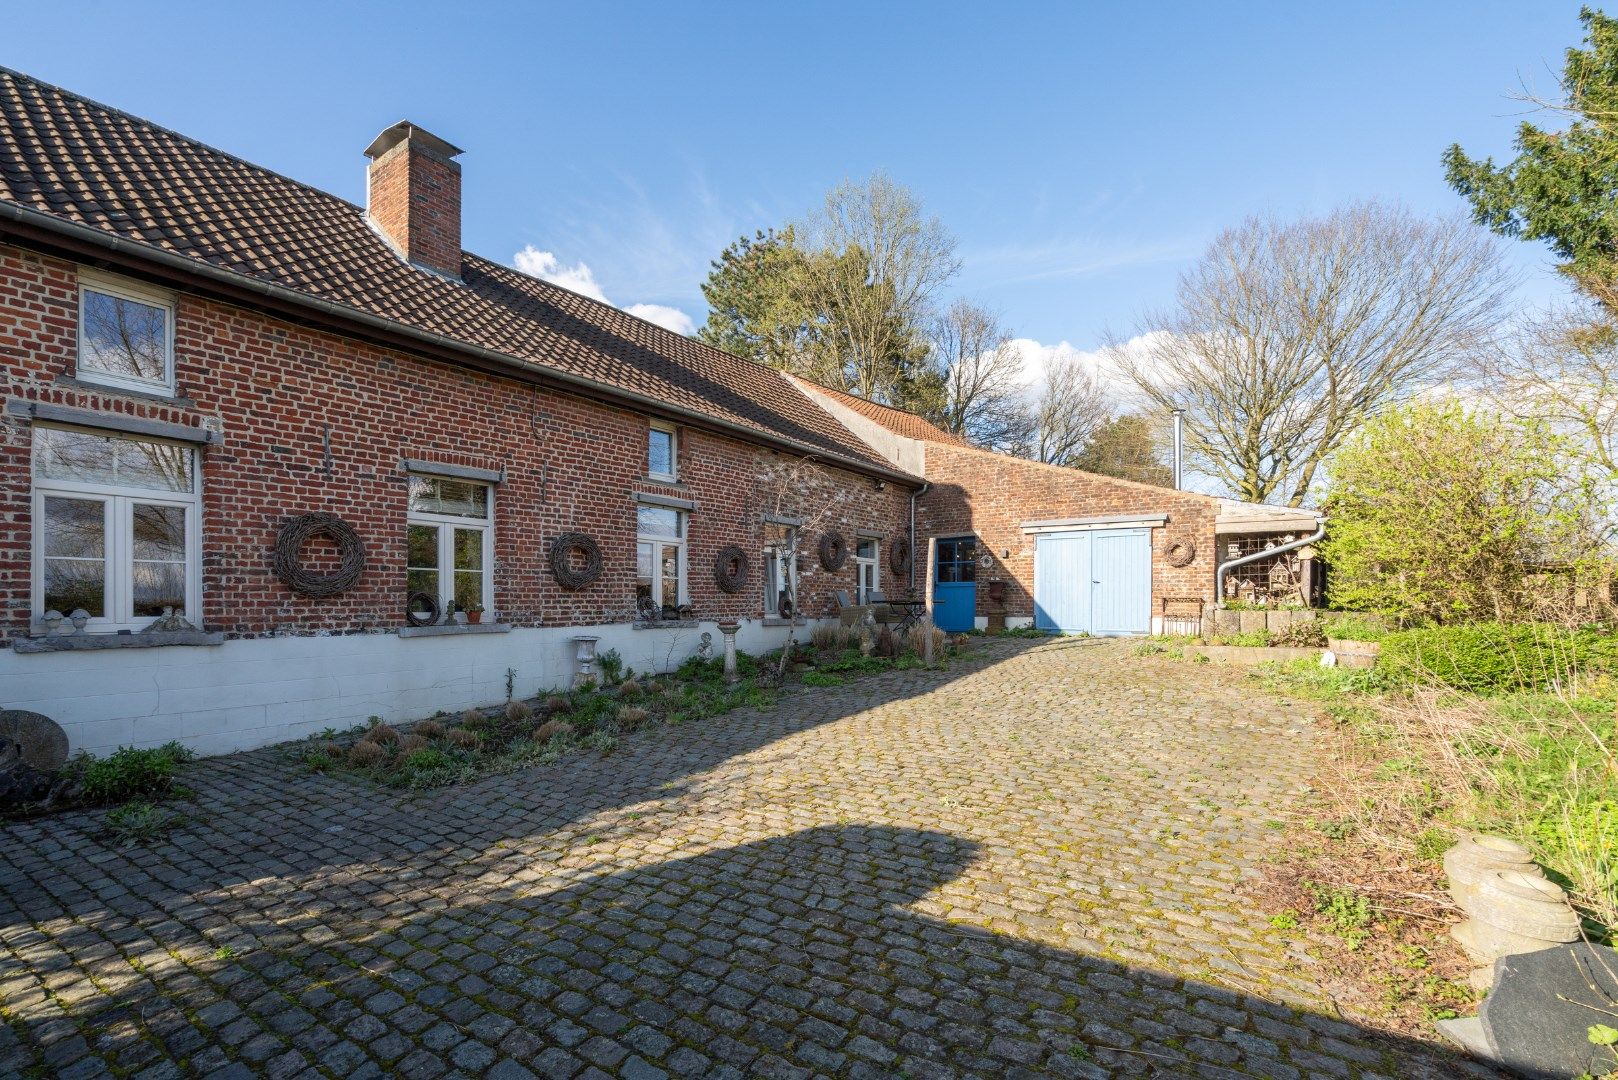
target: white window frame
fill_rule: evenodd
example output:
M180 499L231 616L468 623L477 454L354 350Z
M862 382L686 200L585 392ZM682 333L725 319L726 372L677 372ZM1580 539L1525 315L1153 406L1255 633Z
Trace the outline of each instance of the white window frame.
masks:
M798 531L797 526L779 525L789 534L781 540L764 544L763 573L763 589L764 615L769 618L779 618L779 593L784 589L792 599L794 618L798 617L798 578L796 559L792 557L793 537ZM785 576L779 574L784 566Z
M176 299L174 292L153 286L81 268L78 275L78 293L77 344L75 354L75 377L80 380L116 388L172 396L175 392L175 359L174 350ZM147 379L104 372L87 367L85 363L84 347L87 337L85 330L85 295L88 291L161 309L165 312L164 371L162 380Z
M881 542L879 538L856 536L855 543L856 588L856 603L862 605L870 602L869 595L881 591ZM863 557L858 554L861 545L871 543L873 554L869 557ZM871 582L868 588L865 583L866 569L870 569Z
M636 551L636 587L638 591L640 549L642 545L652 545L653 588L655 597L661 597L663 554L662 548L668 547L676 549L676 585L677 607L689 604L687 580L687 535L689 526L688 513L680 509L647 503L641 504L651 508L672 510L676 515L678 538L654 533L641 533L637 524ZM660 614L662 606L660 600L658 604ZM637 621L642 619L637 610ZM637 609L639 600L637 593Z
M434 526L438 528L438 558L440 625L454 623L454 528L480 531L482 543L482 586L480 603L490 620L494 621L494 545L496 484L424 471L412 471L409 476L453 481L484 487L487 492L487 512L484 518L418 511L410 507L410 497L407 488L407 539L409 525ZM407 578L410 569L408 539L405 559Z
M85 632L102 633L144 629L162 616L133 616L133 504L180 507L185 510L185 606L181 613L193 626L202 627L201 532L201 462L194 446L167 440L135 437L102 430L35 424L35 428L70 431L94 436L176 446L192 455L192 491L186 492L39 477L34 470L31 495L32 532L31 605L36 625L44 612L45 521L44 504L47 496L102 502L103 512L106 615L88 619Z
M679 434L676 426L665 421L651 420L648 427L646 451L647 457L647 473L648 479L672 483L678 482L678 464ZM651 466L651 441L653 433L664 433L668 435L670 451L669 455L670 469L666 473L654 471Z

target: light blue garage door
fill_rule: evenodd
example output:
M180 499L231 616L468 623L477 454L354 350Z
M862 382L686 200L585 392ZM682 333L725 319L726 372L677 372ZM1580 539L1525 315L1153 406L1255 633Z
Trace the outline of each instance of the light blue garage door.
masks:
M1149 633L1151 612L1151 530L1141 529L1093 530L1037 535L1035 558L1035 627L1048 631L1112 636Z

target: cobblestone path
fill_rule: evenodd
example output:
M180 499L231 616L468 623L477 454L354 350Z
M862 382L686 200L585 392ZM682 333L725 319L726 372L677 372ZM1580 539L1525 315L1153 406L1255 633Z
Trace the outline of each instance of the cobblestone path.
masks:
M79 812L0 828L0 1075L540 1077L1352 1076L1458 1076L1464 1066L1333 1019L1300 954L1238 895L1274 840L1268 823L1309 782L1310 725L1210 668L1136 658L1125 643L985 642L945 672L902 672L785 696L777 706L634 736L610 756L585 755L460 787L415 796L306 773L274 749L189 766L195 819L154 847L111 848L99 837L101 814Z

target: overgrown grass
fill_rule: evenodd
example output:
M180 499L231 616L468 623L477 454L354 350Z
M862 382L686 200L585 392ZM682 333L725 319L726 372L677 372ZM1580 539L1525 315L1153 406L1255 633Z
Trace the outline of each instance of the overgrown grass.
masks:
M153 748L122 747L105 758L99 759L84 755L72 759L66 768L74 771L81 790L78 802L98 805L118 803L134 799L160 800L176 792L174 778L179 766L195 757L192 752L175 741Z

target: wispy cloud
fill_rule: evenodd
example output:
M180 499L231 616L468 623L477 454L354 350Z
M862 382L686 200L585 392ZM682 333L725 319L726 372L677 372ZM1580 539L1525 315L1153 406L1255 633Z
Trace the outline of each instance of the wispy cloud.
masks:
M964 275L980 285L1000 285L1089 276L1128 267L1185 261L1195 256L1203 247L1200 241L1185 237L1127 242L1107 241L1087 237L1026 245L1007 245L964 254Z
M583 261L566 265L553 253L529 245L514 254L513 265L519 270L603 303L612 303L598 283L590 266ZM684 311L669 305L638 303L622 307L626 312L682 335L695 333L696 325L694 319Z

